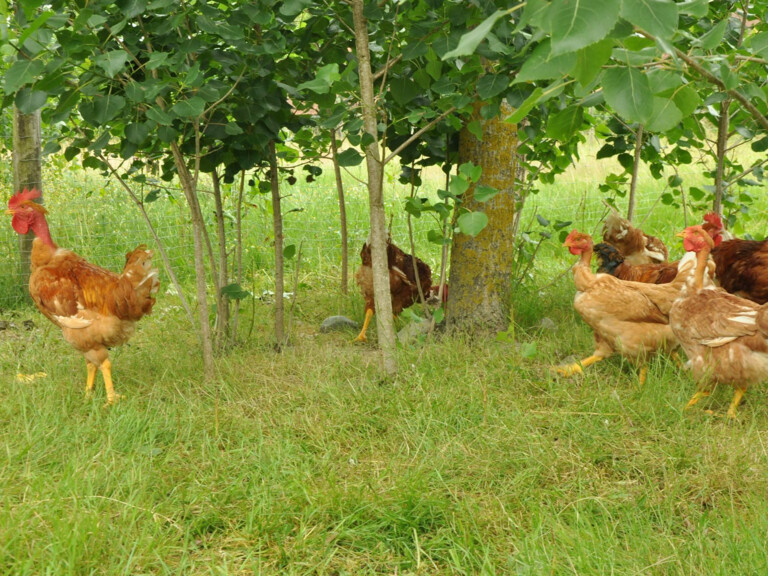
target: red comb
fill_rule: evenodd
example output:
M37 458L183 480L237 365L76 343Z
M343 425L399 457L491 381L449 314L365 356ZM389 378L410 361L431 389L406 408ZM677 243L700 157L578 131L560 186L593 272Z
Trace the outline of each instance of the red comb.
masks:
M718 227L721 231L723 227L722 221L718 214L714 212L710 212L704 215L704 221L712 225Z
M19 192L15 195L10 198L8 203L9 209L13 210L18 208L23 202L27 201L31 201L41 196L41 192L36 189L29 190L25 188L24 190Z

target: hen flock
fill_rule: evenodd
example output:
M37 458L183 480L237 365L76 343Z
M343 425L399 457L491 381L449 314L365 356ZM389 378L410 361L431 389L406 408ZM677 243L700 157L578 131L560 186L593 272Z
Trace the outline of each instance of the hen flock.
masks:
M768 378L768 242L738 239L723 240L724 231L719 215L708 213L701 224L688 227L680 233L687 254L678 262L667 262L668 250L659 239L644 233L613 210L605 220L602 243L593 246L590 236L574 230L564 242L571 254L581 256L572 271L576 288L574 308L593 330L595 345L593 354L577 363L552 368L560 375L570 376L614 354L619 354L640 368L639 379L642 386L646 376L648 357L659 352L675 353L681 347L688 358L687 365L697 383L697 391L686 407L692 406L719 384L730 384L735 390L727 415L733 418L747 388ZM592 272L591 262L594 253L599 259L597 274Z
M594 332L595 352L579 362L552 368L564 377L583 372L584 368L617 353L640 367L640 384L646 379L648 358L655 353L683 349L698 387L688 406L695 404L718 384L729 384L736 389L727 415L733 417L748 386L768 378L768 240L723 239L723 223L715 213L706 214L702 224L689 227L680 233L687 256L677 262L667 262L668 250L661 240L642 232L613 210L605 220L602 243L593 246L591 236L573 230L564 243L571 253L581 257L572 270L577 291L573 306ZM20 234L35 233L31 256L30 294L37 308L62 331L64 338L85 356L87 368L86 392L92 393L97 371L102 371L109 405L119 398L113 387L108 349L123 344L133 335L135 322L152 311L159 285L157 269L152 267L152 252L142 244L128 254L121 275L93 265L53 242L37 190L24 190L10 198L7 213L13 216L12 227ZM422 261L402 251L387 238L387 255L393 312L397 314L419 300L446 301L447 286L433 286L430 268ZM367 241L361 252L361 265L355 276L365 299L365 323L356 340L363 341L374 309L370 246ZM600 260L597 274L592 271L591 261L595 252Z

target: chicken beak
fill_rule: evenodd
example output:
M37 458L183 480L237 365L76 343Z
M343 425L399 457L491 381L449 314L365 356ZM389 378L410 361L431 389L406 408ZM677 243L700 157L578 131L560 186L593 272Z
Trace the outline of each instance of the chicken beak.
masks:
M676 237L683 238L685 237L685 232L683 231L676 234Z
M13 215L16 213L13 210L9 209L8 208L5 212L6 215Z

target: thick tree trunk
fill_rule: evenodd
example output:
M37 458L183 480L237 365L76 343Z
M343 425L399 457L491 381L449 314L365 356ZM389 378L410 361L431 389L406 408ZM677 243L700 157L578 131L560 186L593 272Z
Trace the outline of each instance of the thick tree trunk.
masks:
M483 205L473 199L474 187L465 192L463 206L470 210L483 210L488 217L488 226L474 238L463 233L456 233L453 241L446 322L450 328L478 335L505 331L509 326L511 314L511 285L514 251L513 225L515 210L515 194L517 163L517 127L503 121L511 112L508 106L503 106L500 116L483 122L483 139L479 142L466 128L460 133L459 163L471 162L482 167L482 176L478 183L496 188L500 193Z
M338 197L340 218L341 248L341 293L346 295L348 292L348 236L345 199L341 170L338 161L338 150L336 136L336 129L331 130L331 147L335 178Z
M177 171L190 211L193 231L194 253L199 323L200 329L199 335L201 343L205 379L210 380L214 377L215 371L214 356L209 319L209 309L207 299L207 289L205 259L204 221L197 195L197 186L186 165L182 153L176 144L172 144L172 150Z
M368 39L367 22L363 15L363 0L351 0L355 33L355 39L362 110L365 131L373 137L373 142L366 147L365 151L368 181L370 213L370 235L375 306L378 340L381 352L382 368L387 375L394 376L397 372L396 349L396 341L393 321L386 250L386 217L383 200L383 166L380 153L375 100Z
M288 343L285 332L284 290L283 230L277 159L274 141L270 141L269 146L272 202L273 208L273 216L275 267L275 334L278 352Z
M22 114L18 109L14 108L13 135L13 161L14 193L24 189L31 189L36 188L42 192L41 161L41 139L40 116L39 110L29 115ZM34 236L31 234L19 235L20 273L25 286L30 272L30 257L31 247ZM37 202L43 202L41 197Z

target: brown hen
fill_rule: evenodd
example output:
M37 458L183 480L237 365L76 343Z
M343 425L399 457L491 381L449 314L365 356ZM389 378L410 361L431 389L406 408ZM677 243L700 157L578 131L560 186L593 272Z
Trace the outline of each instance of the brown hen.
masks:
M111 375L111 365L108 355L108 348L123 344L133 335L136 321L152 311L159 285L157 269L152 268L152 253L142 244L126 255L126 264L120 275L92 264L68 250L59 247L52 241L45 215L47 210L33 200L41 195L37 190L23 190L10 199L7 213L13 215L12 226L17 233L25 234L32 230L36 237L32 245L29 288L32 299L39 310L61 329L65 340L84 355L87 365L86 393L90 395L93 390L97 369L101 370L105 383L108 404L112 404L120 397L115 393Z
M643 384L647 375L646 361L649 356L657 351L674 349L677 345L668 321L668 314L686 279L694 269L693 257L680 262L677 275L671 283L658 285L620 280L608 274L594 274L590 265L593 250L591 236L573 230L566 239L564 244L572 254L582 256L573 269L574 283L577 290L574 300L574 307L583 319L593 330L595 345L592 355L574 364L552 368L559 374L567 376L582 372L583 368L618 353L632 363L640 366L639 382Z
M750 385L765 381L768 376L768 305L759 305L751 301L728 293L722 289L704 285L707 258L714 247L714 242L701 226L688 227L682 234L686 250L697 255L696 272L687 282L679 297L670 310L670 324L675 335L689 358L693 375L698 385L697 391L688 403L686 408L694 405L703 397L709 396L713 387L721 383L733 386L735 390L727 415L733 418L744 394Z
M397 316L406 308L410 307L419 298L419 294L414 267L415 262L422 293L425 297L429 294L431 286L431 270L428 265L418 258L406 253L392 242L388 235L387 240L387 260L389 272L390 290L393 314ZM362 329L354 341L367 341L366 332L375 310L371 253L370 243L366 241L361 250L361 265L355 273L355 278L365 299L365 317Z
M667 260L668 252L666 247L661 240L653 236L646 234L641 230L635 227L626 219L621 216L613 207L609 206L610 211L605 220L603 228L603 240L614 246L629 264L646 264L663 262Z

